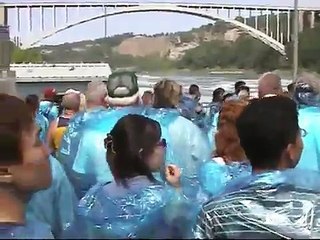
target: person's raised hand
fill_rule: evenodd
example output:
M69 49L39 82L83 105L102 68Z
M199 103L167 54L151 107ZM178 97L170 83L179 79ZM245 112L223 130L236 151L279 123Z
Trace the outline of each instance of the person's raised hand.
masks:
M166 179L170 185L171 185L176 188L179 188L180 186L180 178L181 174L180 170L177 166L173 165L168 165L166 168L165 175L166 173Z

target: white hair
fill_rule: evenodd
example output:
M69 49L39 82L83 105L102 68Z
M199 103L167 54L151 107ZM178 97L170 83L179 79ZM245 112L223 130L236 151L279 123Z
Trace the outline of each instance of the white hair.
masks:
M2 94L6 94L18 97L20 97L16 88L16 84L14 79L0 79L0 93Z
M88 84L87 90L85 95L87 102L95 102L99 101L107 96L107 89L106 84L102 81L93 81L89 83Z

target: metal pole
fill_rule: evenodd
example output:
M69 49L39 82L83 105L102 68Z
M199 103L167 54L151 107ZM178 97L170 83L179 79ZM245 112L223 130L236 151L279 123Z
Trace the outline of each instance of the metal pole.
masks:
M299 19L298 4L298 0L294 0L294 39L293 58L293 82L296 82L298 73L298 52L299 30Z

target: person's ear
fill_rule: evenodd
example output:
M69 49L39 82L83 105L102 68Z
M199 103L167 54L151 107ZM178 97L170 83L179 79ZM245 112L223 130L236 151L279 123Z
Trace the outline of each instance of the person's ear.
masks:
M287 157L288 156L290 160L294 160L296 155L296 144L294 144L290 143L287 147L286 149L287 153Z

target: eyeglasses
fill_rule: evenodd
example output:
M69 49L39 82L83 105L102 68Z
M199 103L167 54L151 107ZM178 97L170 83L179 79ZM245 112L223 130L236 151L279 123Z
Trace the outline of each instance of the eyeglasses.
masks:
M162 139L155 145L157 146L165 148L167 147L167 144L166 139Z
M308 134L306 130L301 128L300 127L300 131L301 137L304 137Z

